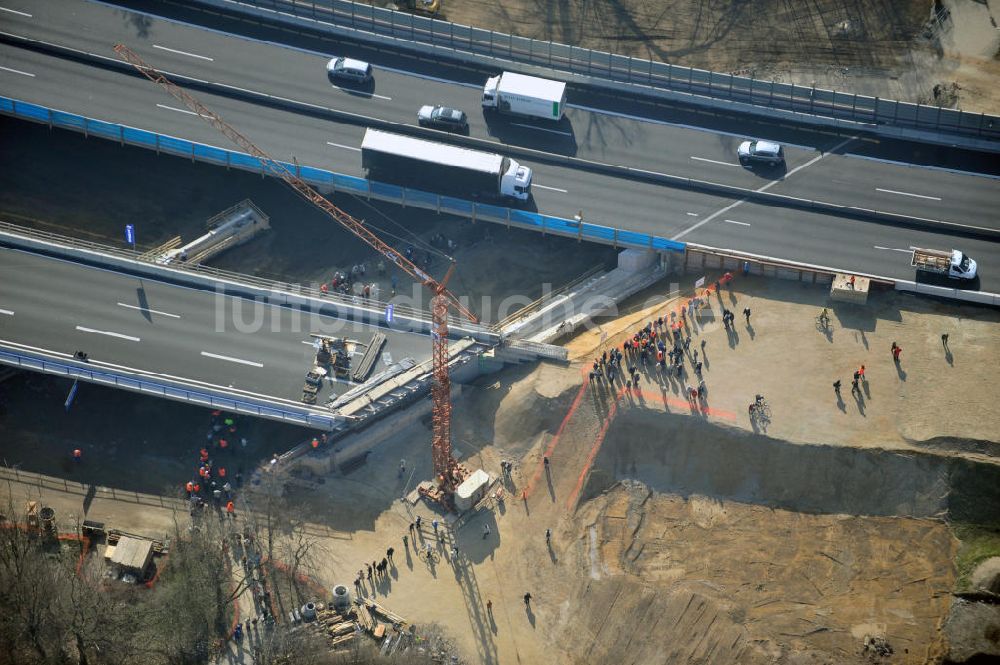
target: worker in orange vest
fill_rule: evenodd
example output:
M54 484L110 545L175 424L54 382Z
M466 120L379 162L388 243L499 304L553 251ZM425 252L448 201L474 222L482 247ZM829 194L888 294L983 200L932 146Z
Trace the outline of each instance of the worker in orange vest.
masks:
M194 485L195 484L190 481L188 481L185 486L188 496L190 497L194 490Z
M202 462L206 462L209 458L209 454L207 450L208 449L202 448L200 451L200 458Z
M73 450L73 457L74 461L78 463L82 461L82 450L78 448Z
M314 437L311 442L311 445L313 449L317 449L319 446L319 442L318 438Z
M193 486L193 491L196 493L200 492L200 484L196 483L194 483Z
M226 475L226 471L224 467L220 467L218 471L218 474L220 478L224 478Z
M228 446L228 441L224 438L219 440L219 445L221 449L225 450Z
M226 505L226 511L230 517L234 517L235 513L235 509L234 502L230 500Z

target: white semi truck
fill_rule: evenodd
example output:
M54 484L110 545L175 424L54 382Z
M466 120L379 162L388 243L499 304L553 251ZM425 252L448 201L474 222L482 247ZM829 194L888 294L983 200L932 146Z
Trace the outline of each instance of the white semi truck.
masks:
M566 83L509 72L505 72L497 76L488 79L483 89L482 106L486 109L493 109L504 113L558 121L564 117Z
M911 265L919 271L941 275L956 279L968 280L975 279L977 272L977 262L958 250L944 250L922 249L913 249Z
M460 197L483 196L491 198L509 198L521 201L527 200L531 193L532 169L504 156L425 140L368 128L361 144L362 165L371 178L440 193L447 193Z

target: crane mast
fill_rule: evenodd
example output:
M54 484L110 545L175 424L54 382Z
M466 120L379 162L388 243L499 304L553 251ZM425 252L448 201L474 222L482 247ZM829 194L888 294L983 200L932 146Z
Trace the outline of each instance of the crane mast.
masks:
M359 238L392 263L421 283L433 294L431 302L432 320L432 459L437 489L431 496L448 503L454 490L468 473L453 457L451 443L451 415L448 334L448 315L451 308L469 321L478 322L477 318L446 286L454 270L454 261L440 283L375 235L360 221L337 207L287 167L270 156L224 120L157 70L143 61L139 55L120 42L114 46L115 52L144 76L167 92L249 154L260 160L265 172L282 180L306 200L324 212L344 228Z

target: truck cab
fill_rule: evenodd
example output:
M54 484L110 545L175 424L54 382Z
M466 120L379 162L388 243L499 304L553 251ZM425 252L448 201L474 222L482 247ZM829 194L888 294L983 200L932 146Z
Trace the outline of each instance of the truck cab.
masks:
M950 266L949 276L954 278L965 279L975 279L977 272L977 262L967 255L958 250L953 250Z
M533 174L531 168L520 164L514 160L506 159L507 167L501 179L501 194L518 200L525 201L529 199L531 195L531 183Z
M497 101L498 89L501 76L500 75L488 78L484 86L482 100L482 106L485 108L494 109L498 106Z

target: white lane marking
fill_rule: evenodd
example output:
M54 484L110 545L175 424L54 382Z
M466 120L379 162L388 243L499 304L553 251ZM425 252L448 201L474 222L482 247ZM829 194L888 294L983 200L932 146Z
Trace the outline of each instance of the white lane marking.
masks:
M117 305L122 307L140 311L147 312L164 316L177 319L182 318L178 315L169 313L161 311L151 309L118 302Z
M331 85L332 88L350 94L356 94L362 96L370 97L384 100L391 101L391 97L386 96L373 93L368 93L361 90L346 88L335 85ZM287 100L291 102L295 100Z
M700 216L696 213L688 212L685 214L688 216L695 217Z
M245 360L227 356L212 353L204 351L200 351L202 356L213 358L246 365L262 368L263 364L258 362Z
M29 18L32 18L32 14L12 9L4 7L0 7L0 11L3 11L22 16Z
M758 192L763 192L786 179L800 170L818 161L827 155L835 152L857 138L852 136L846 139L826 152L822 152L817 156L805 163L793 169L784 175L780 180L776 180L764 185L756 190ZM748 200L744 198L736 201L725 207L706 217L697 223L673 236L671 240L678 240L688 234Z
M572 132L568 132L550 129L527 124L510 122L509 125L522 127L530 129L568 136L572 136Z
M0 314L11 316L15 315L14 314L14 311L4 309L0 309Z
M327 144L331 146L349 150L354 151L360 152L361 150L359 147L349 146L328 141Z
M192 115L199 116L199 114L195 112L186 109L182 109L158 103L157 102L156 106L163 109L182 113Z
M880 246L872 246L876 249L881 250L893 251L911 254L914 248L910 247L909 249L889 247Z
M30 77L35 77L35 74L19 70L2 66L0 66L0 70L8 71L13 73Z
M689 157L694 160L716 164L720 165L729 166L738 166L740 165L731 162L727 162L711 159L698 157L696 156Z
M875 188L875 190L880 192L894 194L938 201L943 200L939 197L931 196L912 193L886 189L880 188Z
M139 337L124 334L111 331L105 331L79 326L75 326L76 330L83 332L96 334L100 334L136 342L140 341Z
M738 225L747 226L751 226L751 224L749 223L741 222L729 219L724 219L723 221L727 223Z
M844 153L843 156L847 157L911 168L915 168L933 171L938 171L965 176L974 176L996 180L1000 179L1000 175L996 175L972 171L921 164L915 164L897 160L893 160L852 153Z
M533 182L532 186L538 188L555 191L563 193L568 193L567 190L548 186L540 185Z
M214 58L209 57L196 54L184 51L174 49L159 45L155 44L151 46L154 48L173 53L187 56L212 62L214 62Z

